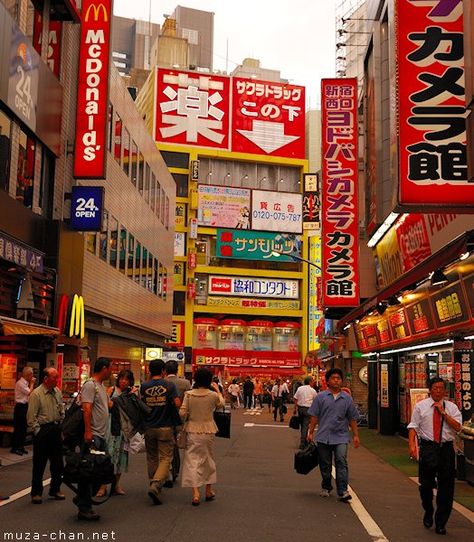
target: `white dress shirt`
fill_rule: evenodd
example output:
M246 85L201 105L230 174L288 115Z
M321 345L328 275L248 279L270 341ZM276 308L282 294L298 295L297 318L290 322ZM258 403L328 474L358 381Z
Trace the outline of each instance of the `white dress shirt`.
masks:
M28 382L25 378L21 377L15 384L15 402L18 403L27 404L28 402L31 391Z
M317 394L316 390L312 386L308 385L301 385L296 391L293 398L297 401L297 405L301 407L310 407L313 401Z
M280 384L279 386L275 384L272 389L271 392L275 397L281 397L283 393L289 393L289 391L286 383L282 383L284 384Z
M408 429L414 429L422 440L434 441L433 426L433 414L435 401L430 397L417 403L414 408ZM457 406L452 401L444 401L444 409L447 415L454 419L462 425L462 416ZM453 441L457 432L444 420L442 427L442 442Z

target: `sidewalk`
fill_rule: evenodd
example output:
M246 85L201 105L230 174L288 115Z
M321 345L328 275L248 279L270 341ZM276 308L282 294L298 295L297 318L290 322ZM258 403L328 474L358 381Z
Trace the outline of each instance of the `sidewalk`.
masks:
M359 428L361 441L361 445L386 462L411 478L417 478L418 474L418 466L416 462L408 458L408 446L407 441L398 436L382 436L374 430L363 428ZM474 512L474 487L463 481L456 481L455 494L455 500L470 510Z

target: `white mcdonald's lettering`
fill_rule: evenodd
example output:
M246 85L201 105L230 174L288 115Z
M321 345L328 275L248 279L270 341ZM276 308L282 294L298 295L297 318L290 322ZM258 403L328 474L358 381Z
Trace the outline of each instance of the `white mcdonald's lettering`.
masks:
M95 127L96 118L99 113L99 103L100 95L99 86L101 82L101 75L100 73L103 68L103 63L100 57L102 53L102 46L105 42L105 37L104 30L88 30L86 36L85 43L89 44L87 56L85 64L86 80L87 85L85 90L86 100L85 108L84 112L87 118L87 125L88 131L83 134L82 139L84 146L83 157L85 161L93 161L96 157L96 151L100 149L100 145L97 145L97 131Z

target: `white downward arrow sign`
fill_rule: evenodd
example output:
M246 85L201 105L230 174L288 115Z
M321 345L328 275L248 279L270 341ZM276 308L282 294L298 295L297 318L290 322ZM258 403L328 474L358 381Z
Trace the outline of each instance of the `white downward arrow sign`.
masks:
M284 124L272 122L253 120L252 131L246 130L236 130L241 134L267 153L271 153L280 148L298 139L301 136L290 136L284 134Z

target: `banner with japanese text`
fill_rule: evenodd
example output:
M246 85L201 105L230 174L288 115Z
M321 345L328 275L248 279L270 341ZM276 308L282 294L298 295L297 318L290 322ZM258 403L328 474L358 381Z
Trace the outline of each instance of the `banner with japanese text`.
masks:
M302 217L302 198L301 194L292 193L276 192L266 190L252 190L252 215L251 225L253 230L262 230L279 232L302 233L303 220Z
M308 238L309 246L309 261L316 265L309 266L308 271L309 275L308 296L308 350L313 351L320 348L319 335L322 335L323 315L320 292L321 288L321 269L322 265L321 258L321 238L318 234Z
M165 143L188 145L225 149L229 150L230 104L230 78L196 72L184 72L173 70L157 69L156 76L155 140Z
M322 306L327 307L342 307L357 306L359 302L359 266L358 247L359 243L358 222L358 130L357 107L357 79L353 78L322 79L322 225L323 297Z
M283 234L267 232L257 232L245 230L228 230L218 229L216 241L216 257L264 261L294 262L292 255L301 257L301 238L293 234Z
M298 86L277 82L272 82L234 77L232 84L233 109L232 134L232 151L239 152L305 159L305 87Z
M303 175L303 184L304 188L302 205L303 221L303 230L319 230L321 226L320 219L320 209L321 205L320 198L320 190L319 173L309 173Z
M208 293L211 295L248 296L259 297L271 297L287 299L297 299L299 296L299 280L281 279L276 278L274 279L222 276L210 275L209 280Z
M398 85L397 98L399 137L399 203L402 208L428 209L442 206L444 211L462 208L466 212L473 212L474 194L474 184L468 181L467 162L463 30L463 3L459 0L440 2L427 2L423 0L395 0L395 23Z
M246 229L250 229L250 197L251 191L248 189L208 185L198 185L198 212L197 212L198 224L201 226Z
M472 387L474 380L474 346L473 341L469 340L463 341L454 341L454 373L455 395L455 401L462 414L463 421L470 421L471 417L474 412L473 403L473 392Z

